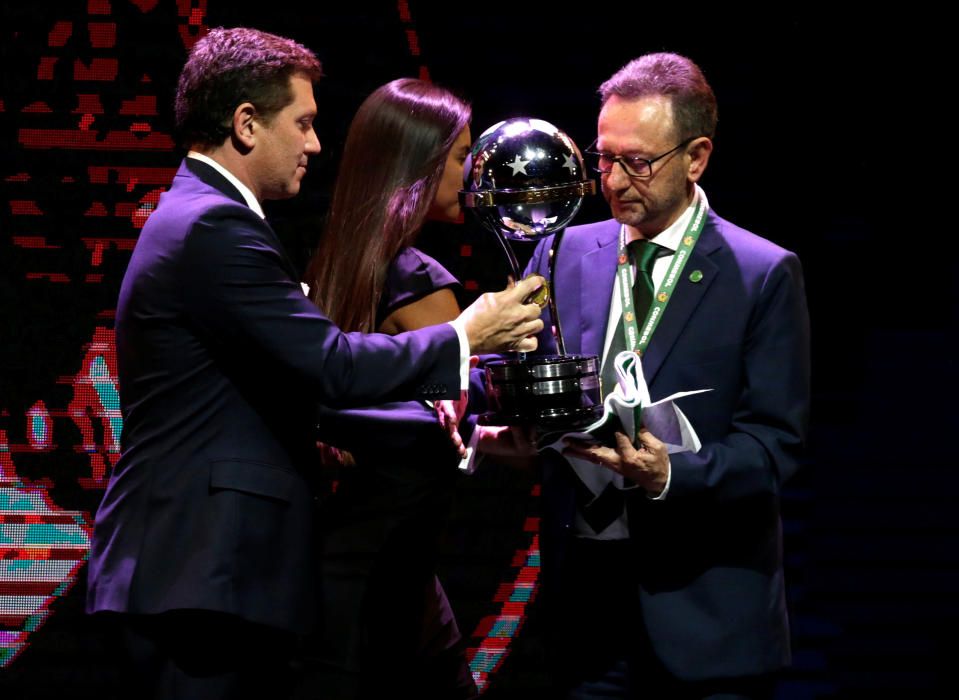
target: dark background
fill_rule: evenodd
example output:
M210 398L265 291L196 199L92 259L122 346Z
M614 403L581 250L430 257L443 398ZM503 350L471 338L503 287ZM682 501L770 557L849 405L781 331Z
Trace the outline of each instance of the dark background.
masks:
M534 116L554 122L584 148L595 136L598 85L629 59L652 50L678 51L699 62L717 95L721 115L715 150L702 185L717 213L798 253L804 264L813 333L813 431L807 463L784 493L788 590L796 661L780 691L781 698L926 697L948 685L959 605L959 534L954 505L959 476L951 440L959 426L954 402L957 278L951 265L956 227L935 161L949 161L947 85L933 77L936 18L914 11L840 18L827 9L796 5L741 14L722 8L669 10L596 3L559 12L553 3L492 1L468 6L422 2L295 3L276 0L251 11L227 2L114 2L2 3L0 96L0 319L0 423L18 479L48 492L53 504L91 519L101 491L89 482L88 455L78 448L81 434L65 412L85 348L97 327L109 328L120 280L137 230L129 216L90 217L90 202L136 202L160 185L91 182L90 163L173 168L181 154L171 148L114 150L24 147L23 128L75 128L77 94L97 93L104 108L92 124L102 137L139 119L119 114L122 101L146 91L156 97L157 113L148 119L154 134L170 134L173 85L185 57L190 13L207 27L249 25L295 38L318 53L327 74L316 90L322 148L297 199L268 205L267 213L297 262L303 265L318 236L346 127L361 99L388 79L422 73L473 101L473 136L503 117ZM463 482L450 528L442 572L464 633L499 608L493 601L500 583L514 575L513 554L529 546L527 519L537 516L536 476L495 467ZM30 646L0 670L2 698L110 697L115 670L96 623L82 615L83 574L52 602L52 613L30 637ZM468 285L464 303L477 291L501 287L508 268L488 235L468 219L464 226L432 226L421 242ZM536 697L543 678L536 602L505 663L491 677L487 697ZM52 413L52 447L29 448L25 415L41 399ZM112 53L120 66L113 81L83 81L63 66ZM91 19L116 23L116 42L110 50L97 49L81 29ZM601 196L585 202L578 223L608 216ZM60 21L74 22L71 40L51 49L51 29ZM102 235L114 241L96 263L83 239ZM42 56L60 56L50 79L37 79ZM43 216L27 216L12 203L32 199ZM43 236L50 249L22 245L26 234ZM50 114L25 109L38 100L49 105Z

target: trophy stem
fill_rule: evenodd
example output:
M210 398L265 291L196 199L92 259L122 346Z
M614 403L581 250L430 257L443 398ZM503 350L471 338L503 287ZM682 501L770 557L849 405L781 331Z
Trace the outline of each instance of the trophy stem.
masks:
M514 282L518 282L521 277L518 261L510 246L507 241L505 236L498 232L497 232L495 237L498 240L506 255L511 268L512 275Z
M548 303L552 320L552 330L556 342L558 353L563 356L567 355L564 341L556 302L557 294L557 288L555 270L556 258L565 228L560 228L554 235L553 241L550 247L548 269L550 289L549 299Z
M508 261L510 265L514 282L518 282L521 278L521 273L517 259L505 236L497 231L495 237L499 242L505 253ZM522 351L513 351L517 359L521 362L525 361L526 357L526 353Z

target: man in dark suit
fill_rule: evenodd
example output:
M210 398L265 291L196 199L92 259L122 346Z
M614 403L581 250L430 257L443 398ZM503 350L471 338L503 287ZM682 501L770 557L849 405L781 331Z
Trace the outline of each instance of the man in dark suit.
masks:
M289 663L297 634L308 630L313 620L312 471L315 467L316 403L334 407L396 399L456 397L465 388L469 354L512 347L536 347L533 335L542 328L537 305L521 303L537 282L483 297L452 323L394 336L343 334L303 295L294 269L262 214L261 201L295 196L309 158L321 149L312 125L316 110L312 87L321 70L313 53L289 40L249 29L216 30L196 44L179 80L176 102L177 126L191 151L141 233L121 288L116 324L124 450L98 510L90 558L88 610L113 613L125 638L130 697L194 698L285 697L294 682Z
M637 252L653 244L649 267L659 322L640 357L653 400L684 390L713 389L678 401L702 442L700 451L670 453L657 436L643 429L635 439L619 434L614 445L572 444L563 454L544 452L543 585L558 697L731 698L772 697L776 672L791 661L784 591L779 497L782 483L795 472L806 432L809 397L808 322L800 264L795 255L709 212L705 194L697 185L708 163L716 121L715 97L697 65L675 54L650 54L629 63L601 87L602 105L592 159L615 220L569 228L559 252L556 272L558 309L568 351L609 357L624 329L619 279L639 279ZM535 251L528 271L546 272L549 239ZM646 315L633 294L640 339ZM543 352L555 351L545 332L540 341Z

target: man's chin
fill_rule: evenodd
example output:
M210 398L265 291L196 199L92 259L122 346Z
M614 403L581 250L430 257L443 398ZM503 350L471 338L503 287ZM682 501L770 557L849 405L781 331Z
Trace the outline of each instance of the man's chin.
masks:
M628 211L619 210L613 212L613 218L619 223L635 227L642 223L644 219L644 212L636 211Z
M290 185L285 189L274 194L275 195L268 198L272 200L283 200L295 197L300 192L300 186L299 181Z
M619 203L610 206L615 218L619 221L626 223L625 219L640 221L646 216L646 208L640 202L627 202L625 203Z

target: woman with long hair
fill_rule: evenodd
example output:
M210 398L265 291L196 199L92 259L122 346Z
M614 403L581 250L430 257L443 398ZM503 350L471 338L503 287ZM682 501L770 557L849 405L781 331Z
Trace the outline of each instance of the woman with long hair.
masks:
M436 575L437 548L459 470L460 455L430 407L415 401L363 410L335 412L339 417L324 439L348 450L326 448L324 461L337 463L336 490L321 510L320 697L390 697L401 690L419 698L469 698L477 696L453 613ZM426 219L457 221L463 164L470 147L470 106L446 90L417 79L399 79L377 89L361 105L349 129L326 227L306 273L311 298L345 331L398 333L454 319L460 313L453 290L458 283L440 264L411 246Z
M364 101L351 124L334 190L327 226L306 272L311 296L344 329L368 332L399 332L412 329L404 321L411 302L386 310L380 302L388 303L387 275L392 265L397 273L396 257L427 259L410 247L427 218L456 222L460 212L457 194L462 186L462 167L470 147L470 106L442 88L416 79L400 79L380 87ZM443 313L434 323L450 320L458 314L454 294L447 288L456 282L452 278L426 297L426 311ZM425 263L444 272L434 260ZM393 312L389 316L377 317L385 310Z

